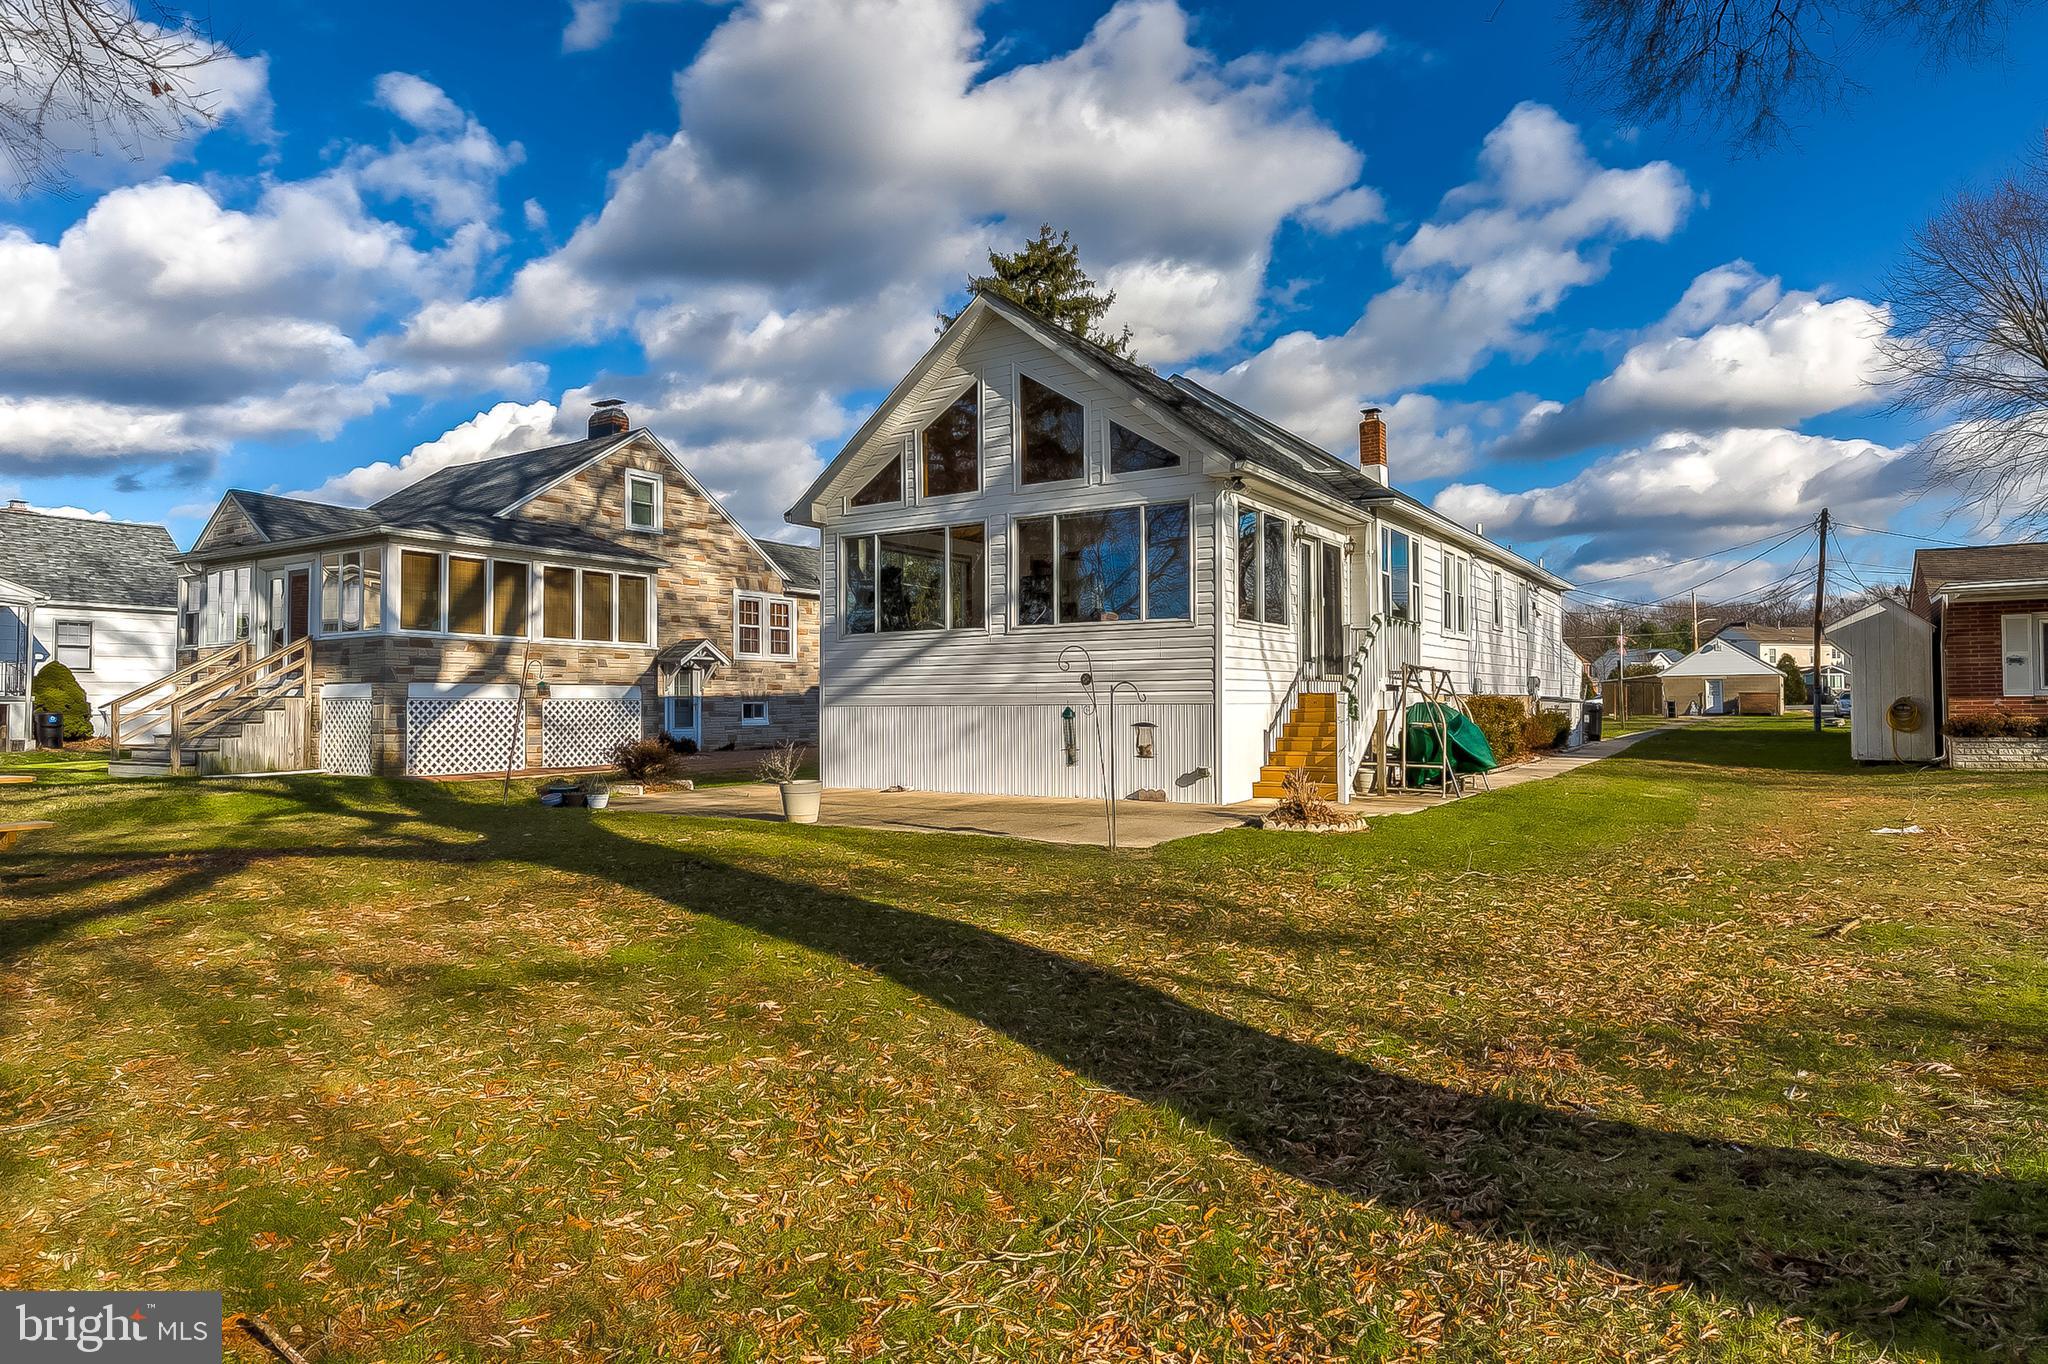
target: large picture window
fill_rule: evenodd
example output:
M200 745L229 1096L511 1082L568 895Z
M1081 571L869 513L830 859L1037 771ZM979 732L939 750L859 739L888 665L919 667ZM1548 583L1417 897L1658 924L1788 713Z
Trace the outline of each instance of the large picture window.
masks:
M1381 609L1389 618L1413 619L1413 575L1415 550L1413 537L1402 531L1383 527L1381 534L1380 572L1381 588Z
M1081 405L1026 375L1018 376L1022 444L1021 483L1034 484L1074 480L1084 476L1083 413Z
M735 657L762 659L792 659L796 653L794 628L795 604L792 598L754 592L735 593Z
M1165 503L1019 519L1016 525L1018 620L1021 625L1109 622L1148 619L1188 619L1191 611L1190 522L1186 503Z
M848 634L891 633L984 626L986 607L986 532L981 523L843 538L842 549L845 575L842 628Z
M1285 518L1266 512L1247 509L1240 511L1238 537L1238 595L1240 619L1284 625L1288 622L1288 523Z
M979 384L973 384L924 429L921 436L924 495L928 497L975 492L979 485L979 449L980 417Z

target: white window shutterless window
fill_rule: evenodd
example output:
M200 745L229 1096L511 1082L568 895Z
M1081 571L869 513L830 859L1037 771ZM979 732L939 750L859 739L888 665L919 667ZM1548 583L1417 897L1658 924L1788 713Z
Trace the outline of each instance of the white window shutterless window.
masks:
M2044 626L2048 619L2037 615L2015 613L2001 616L2002 692L2005 697L2031 697L2043 691L2041 646L2048 631Z
M741 704L741 724L745 726L764 726L771 722L766 701L750 700L743 700Z
M1440 585L1440 603L1442 627L1447 633L1468 634L1471 626L1471 566L1469 558L1444 550L1441 554L1442 581Z
M787 660L796 657L795 630L796 610L794 598L753 592L736 592L735 597L734 636L735 656L743 658Z
M626 524L631 530L653 532L661 530L663 482L658 476L630 471L626 475Z
M92 666L93 627L90 621L57 621L55 631L55 660L73 672L89 672Z

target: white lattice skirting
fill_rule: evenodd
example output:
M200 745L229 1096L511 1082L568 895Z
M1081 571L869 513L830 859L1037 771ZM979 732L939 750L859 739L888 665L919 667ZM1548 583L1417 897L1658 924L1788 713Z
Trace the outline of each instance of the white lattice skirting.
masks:
M405 743L407 773L422 775L472 774L504 771L509 766L523 766L519 701L514 697L414 697L408 698Z
M644 725L640 699L636 691L630 698L550 698L542 706L542 766L549 768L589 767L607 765L611 751L622 743L644 737Z
M346 775L373 775L375 770L375 704L369 697L323 700L321 707L320 760L322 769L331 773Z

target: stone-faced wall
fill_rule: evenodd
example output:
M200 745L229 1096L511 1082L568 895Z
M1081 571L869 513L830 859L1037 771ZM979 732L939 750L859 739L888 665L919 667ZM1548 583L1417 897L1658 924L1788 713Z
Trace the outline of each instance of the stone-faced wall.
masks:
M662 556L669 565L657 575L657 638L663 647L685 638L708 638L734 662L706 680L702 725L703 747L754 746L787 740L816 745L818 730L819 662L819 604L815 597L797 597L795 660L739 659L735 639L735 590L784 594L783 577L706 496L697 492L657 450L634 443L529 502L518 515L575 525ZM629 469L662 478L662 525L658 534L626 528L625 476ZM743 700L765 700L771 722L764 726L740 726ZM653 697L659 680L649 676L642 694ZM605 681L612 679L564 676L562 680Z
M668 566L655 574L658 648L689 638L708 638L734 662L706 679L700 726L703 748L756 747L787 740L816 745L818 732L819 604L815 597L796 596L796 660L743 660L736 657L734 590L784 594L781 574L657 452L635 444L537 497L517 514L587 528L665 559ZM528 684L524 743L526 767L540 767L540 701L529 685L544 673L550 683L639 686L645 733L660 732L662 680L655 647L561 641L475 640L373 634L319 638L314 647L314 683L370 683L377 735L377 769L392 776L403 772L406 704L411 683ZM654 473L663 479L662 529L657 533L626 530L624 475L629 468ZM767 702L770 724L741 725L743 700Z
M2000 602L1951 602L1941 618L1941 662L1944 699L1949 717L2003 710L2016 714L2048 716L2048 697L2004 697L2002 618L2005 614L2048 612L2048 598Z
M1946 740L1949 764L1957 769L2003 771L2029 771L2048 770L2048 739L2011 737L1967 738L1949 736Z

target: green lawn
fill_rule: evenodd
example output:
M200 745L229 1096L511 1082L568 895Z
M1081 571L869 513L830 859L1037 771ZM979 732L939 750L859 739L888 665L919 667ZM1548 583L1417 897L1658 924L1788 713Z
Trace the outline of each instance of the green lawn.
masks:
M0 789L0 815L58 820L0 864L0 1286L224 1287L229 1307L284 1325L313 1360L996 1359L2048 1359L2048 779L1852 768L1843 731L1815 738L1793 721L1734 720L1676 730L1579 772L1333 837L1234 832L1126 854L992 841L498 805L498 786L303 779L181 784L106 783L85 762L53 765L49 785Z

